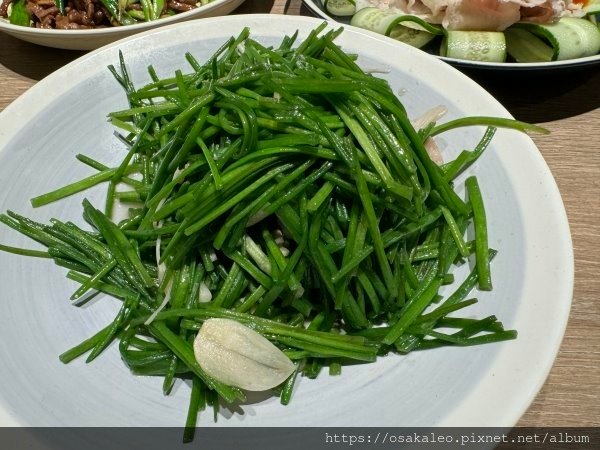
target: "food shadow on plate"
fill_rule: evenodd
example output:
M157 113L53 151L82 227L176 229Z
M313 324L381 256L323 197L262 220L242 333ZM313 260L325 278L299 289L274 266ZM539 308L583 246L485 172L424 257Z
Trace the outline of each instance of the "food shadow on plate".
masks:
M13 72L27 78L39 81L48 75L81 56L86 53L80 51L62 50L45 47L26 42L20 40L2 33L0 36L0 65Z
M275 401L279 402L279 398L274 391L268 390L270 391L262 391L258 392L244 391L246 398L244 401L237 400L231 403L226 403L219 399L219 409L218 416L228 420L235 415L243 419L244 416L255 416L256 412L253 406L271 399ZM191 391L192 383L191 379L185 379L182 383L179 379L173 387L171 394L175 394L176 390L186 385ZM206 410L211 409L207 405Z
M278 394L272 390L266 391L244 391L246 398L244 401L236 401L229 403L219 402L219 416L229 420L232 416L237 416L243 419L243 416L255 416L256 412L253 406L270 400L279 403L280 401ZM292 403L293 397L296 393L300 385L305 382L311 382L305 377L298 375L292 395ZM343 360L343 367L367 364L370 363L354 360ZM191 390L191 380L186 380L183 382L178 385L187 384ZM327 366L323 366L322 371L327 371Z
M253 406L271 399L278 402L280 398L272 391L253 392L245 391L246 398L243 402L238 400L231 403L226 403L219 399L219 410L218 415L226 420L230 419L234 416L236 416L242 420L247 416L256 416L256 411Z

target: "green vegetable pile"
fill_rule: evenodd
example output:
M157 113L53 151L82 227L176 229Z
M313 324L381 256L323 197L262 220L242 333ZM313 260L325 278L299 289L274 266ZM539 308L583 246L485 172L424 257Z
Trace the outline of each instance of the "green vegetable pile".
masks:
M298 373L314 379L325 365L333 376L347 363L375 361L378 356L448 346L469 346L516 338L516 331L506 331L494 315L477 320L449 315L477 302L467 298L474 287L491 290L490 261L496 252L489 249L483 200L476 177L467 178L468 201L461 199L453 190L453 180L476 160L487 147L497 126L527 131L545 131L535 126L507 119L473 117L414 130L403 107L386 81L367 74L333 41L343 30L325 30L325 23L294 48L297 34L284 38L278 48L267 48L249 37L248 29L225 43L206 63L200 63L189 53L185 56L193 70L186 74L179 70L170 78L160 79L150 66L151 83L136 90L121 55L120 69L109 67L127 95L131 108L109 114L111 122L122 130L121 139L130 147L120 166L111 168L80 154L77 159L98 171L92 176L32 200L33 207L41 206L108 181L107 203L102 211L84 199L83 217L93 230L56 219L46 226L11 212L0 216L1 222L48 247L47 252L1 246L4 251L47 258L68 269L68 278L81 284L71 299L79 306L98 290L122 300L122 306L112 323L59 357L65 363L87 353L89 363L116 339L123 360L134 374L164 377L164 394L168 394L177 378L194 379L185 438L192 438L198 411L211 404L217 412L219 401L244 400L244 392L207 376L195 359L191 343L206 318L229 318L251 327L276 344L297 366L297 371L276 391L287 405ZM476 148L441 166L432 162L424 146L425 139L456 127L483 124L489 126ZM454 283L453 266L464 262L472 257L476 267L449 298L437 294L442 285ZM110 220L116 201L139 203L120 224ZM475 240L467 242L464 237L468 224L474 223Z

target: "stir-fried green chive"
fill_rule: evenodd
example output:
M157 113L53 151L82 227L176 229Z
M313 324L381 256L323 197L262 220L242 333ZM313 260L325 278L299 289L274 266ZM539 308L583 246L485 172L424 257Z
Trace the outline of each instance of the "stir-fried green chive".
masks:
M533 132L545 134L550 133L547 129L536 125L511 119L492 117L476 116L457 119L436 126L430 131L430 136L434 136L441 133L460 127L477 125L490 126L500 128L507 128L525 132Z
M0 250L8 253L12 253L17 255L37 257L44 258L53 258L48 252L44 251L35 250L29 249L25 249L14 247L3 245L0 244Z
M489 249L483 199L475 177L467 179L468 203L454 192L451 182L483 153L498 126L525 131L544 131L538 127L506 119L472 117L414 130L404 109L387 83L366 73L332 41L342 30L324 32L323 24L293 50L295 37L286 37L278 48L268 48L249 38L248 30L224 44L205 64L186 54L193 71L162 79L149 67L151 83L136 90L121 55L119 68L110 69L126 92L130 108L109 115L129 149L118 168L110 168L82 154L77 158L98 173L32 200L36 208L109 181L105 213L84 199L83 216L94 231L56 220L46 226L11 212L0 215L1 222L47 247L47 252L0 246L1 251L51 259L70 270L67 276L81 285L71 297L78 305L99 290L124 301L113 322L87 340L59 356L66 363L88 352L90 362L116 339L122 358L134 374L164 376L163 391L168 394L177 378L192 378L192 390L184 439L191 440L199 409L244 398L241 391L209 377L195 359L191 343L204 321L213 318L233 319L261 333L297 362L297 370L280 388L281 403L289 403L297 374L315 378L325 364L334 376L350 361L371 361L388 352L402 353L448 345L468 346L516 338L493 316L479 320L448 316L476 302L465 299L477 283L482 290L491 289L490 261L496 252ZM477 147L440 167L431 161L422 143L429 137L466 124L488 126ZM446 300L439 295L440 286L454 282L453 267L457 260L474 257L475 269ZM141 202L122 223L114 224L109 216L115 201ZM465 231L472 220L475 230L475 242L464 241ZM122 183L129 185L125 192L115 189Z
M487 223L483 201L478 182L475 177L469 177L465 183L469 197L470 202L472 207L475 230L475 245L477 265L478 285L481 290L492 290L492 285L489 261L489 252L487 230Z

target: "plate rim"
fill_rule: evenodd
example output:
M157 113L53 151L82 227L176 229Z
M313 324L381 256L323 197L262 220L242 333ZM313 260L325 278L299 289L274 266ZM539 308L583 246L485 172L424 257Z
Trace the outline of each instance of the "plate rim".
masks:
M569 317L574 284L574 261L572 241L567 215L557 184L536 144L531 140L531 156L536 159L537 167L543 170L543 179L549 183L547 193L552 199L552 204L558 208L554 215L561 229L560 235L562 239L561 244L566 252L565 270L562 272L564 277L560 298L561 311L560 322L556 326L554 339L544 361L544 366L537 371L537 375L529 387L527 396L512 403L512 415L506 419L502 426L514 426L534 399L545 382L554 363L563 339ZM97 54L117 47L127 42L145 38L153 34L180 27L190 27L207 21L218 22L241 22L283 20L296 27L302 22L316 26L321 23L321 19L304 16L279 16L275 17L271 14L249 14L206 18L172 24L133 35L106 45L78 58L46 77L16 99L0 113L0 151L3 151L3 146L10 141L12 136L16 136L22 127L11 127L11 124L17 124L18 111L26 104L36 104L30 101L39 95L45 96L46 84L56 83L60 80L63 73L80 64L94 59ZM393 41L386 37L366 30L352 28L348 30L359 36L364 35L388 45L392 42L423 58L428 58L432 64L437 64L445 70L455 71L457 76L461 78L462 82L468 84L504 111L506 117L513 117L493 96L474 81L453 67L449 66L439 59L407 45ZM5 405L0 404L0 426L19 426L18 420L11 416ZM41 111L46 105L35 105ZM445 422L441 426L448 426Z
M586 67L600 65L600 54L590 56L581 58L567 60L546 62L530 63L503 62L501 63L495 62L473 61L447 57L431 54L433 56L450 64L461 68L472 69L493 70L497 69L520 72L521 71L538 71L567 69L575 67ZM316 0L302 0L303 4L313 13L319 17L330 22L337 23L345 27L351 27L359 30L368 31L361 28L340 22L327 14L316 4ZM393 39L392 41L399 42Z

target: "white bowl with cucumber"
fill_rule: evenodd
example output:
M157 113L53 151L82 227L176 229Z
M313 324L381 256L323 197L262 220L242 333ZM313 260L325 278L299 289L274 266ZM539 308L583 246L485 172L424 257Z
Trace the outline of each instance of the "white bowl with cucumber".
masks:
M600 30L597 17L600 13L600 0L486 0L477 2L470 0L427 0L420 2L408 2L397 0L303 0L307 7L314 13L321 17L376 32L436 55L454 65L486 69L537 70L593 66L600 64Z

